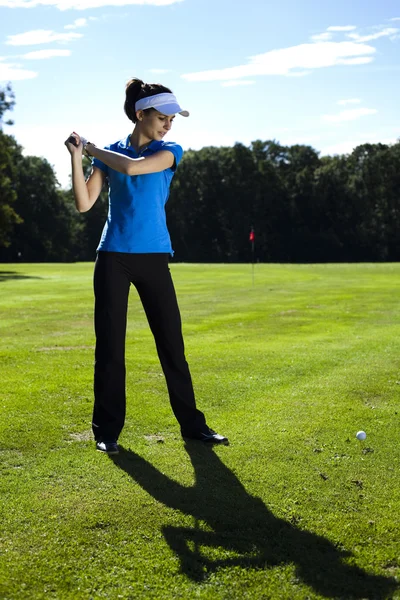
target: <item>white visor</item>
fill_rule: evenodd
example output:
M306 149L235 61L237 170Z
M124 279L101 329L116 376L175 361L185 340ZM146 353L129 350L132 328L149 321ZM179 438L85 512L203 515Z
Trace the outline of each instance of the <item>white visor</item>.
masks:
M170 116L175 114L179 114L185 117L189 117L189 112L181 109L174 94L170 93L161 93L138 100L135 104L135 111L148 109L149 108L154 108L165 115Z

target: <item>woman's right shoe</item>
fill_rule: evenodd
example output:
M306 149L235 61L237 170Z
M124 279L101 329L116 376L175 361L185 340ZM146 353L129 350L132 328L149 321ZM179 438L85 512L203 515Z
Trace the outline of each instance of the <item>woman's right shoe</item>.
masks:
M119 453L119 450L117 442L113 441L97 441L96 444L96 449L101 452L105 453L109 455L115 455Z

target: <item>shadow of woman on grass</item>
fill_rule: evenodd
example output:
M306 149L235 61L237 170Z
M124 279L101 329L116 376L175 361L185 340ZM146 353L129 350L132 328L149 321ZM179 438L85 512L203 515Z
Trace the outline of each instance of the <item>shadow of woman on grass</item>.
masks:
M288 522L273 515L260 499L249 494L234 474L224 464L212 448L193 442L185 445L195 472L195 484L191 487L184 486L166 476L133 451L121 448L120 454L112 457L115 464L126 472L155 499L165 505L195 518L196 527L182 527L164 526L162 530L168 544L180 559L181 571L194 581L199 582L204 581L212 571L226 567L238 566L243 568L264 569L287 563L295 565L296 576L318 593L329 598L386 599L397 587L395 579L369 574L358 567L344 562L351 554L336 547L328 539L295 527ZM210 556L216 548L223 549L222 558L214 559Z

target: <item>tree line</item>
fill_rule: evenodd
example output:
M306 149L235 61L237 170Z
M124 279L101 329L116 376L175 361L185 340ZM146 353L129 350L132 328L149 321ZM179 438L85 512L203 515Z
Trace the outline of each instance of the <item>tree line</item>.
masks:
M393 145L377 144L362 144L349 155L320 157L318 152L308 145L283 146L274 140L265 141L257 140L248 146L238 143L231 147L211 147L186 151L173 180L167 207L167 219L177 262L247 262L253 259L263 262L331 262L400 261L400 140ZM15 262L90 261L95 259L95 252L107 214L107 189L103 190L99 199L88 213L80 214L75 209L72 191L60 189L54 170L46 159L34 156L23 156L21 147L12 135L6 135L2 129L4 114L12 108L15 102L11 88L0 89L0 262ZM253 227L255 236L254 256L249 241L249 233ZM90 172L90 161L83 159L86 173Z

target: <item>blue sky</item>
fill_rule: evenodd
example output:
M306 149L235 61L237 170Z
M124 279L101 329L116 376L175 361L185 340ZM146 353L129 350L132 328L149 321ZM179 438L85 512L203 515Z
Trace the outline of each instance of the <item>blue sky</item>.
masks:
M263 0L0 0L0 87L11 81L16 97L16 106L12 115L15 125L4 130L13 134L28 154L43 156L54 166L61 185L68 186L69 156L62 142L73 129L100 146L126 136L133 127L123 112L125 82L134 75L148 82L159 82L173 89L182 106L192 113L188 119L178 117L167 139L180 143L184 149L226 145L272 139L288 145L299 143L309 144L323 155L350 152L356 145L366 142L394 143L400 136L400 5L398 0L321 2L317 0L287 0L283 3Z

